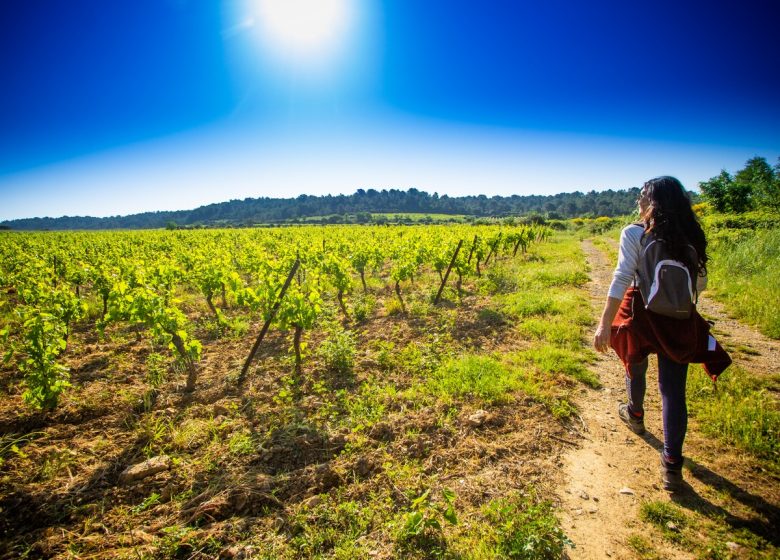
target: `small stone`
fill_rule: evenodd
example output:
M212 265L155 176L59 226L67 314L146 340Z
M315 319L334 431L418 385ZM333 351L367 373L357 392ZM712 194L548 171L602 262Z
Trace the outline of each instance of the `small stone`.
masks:
M593 497L592 498L594 502L599 502L599 498L595 496Z
M581 499L585 500L589 500L590 497L586 491L582 490L579 495Z
M468 417L468 422L471 426L475 427L479 427L483 425L487 421L489 417L489 413L487 411L480 409L475 412Z
M128 467L120 474L119 481L123 485L170 469L172 462L169 456L163 455L151 458L141 463Z
M598 512L598 508L594 506L590 506L587 510L589 514L594 514Z
M573 514L578 516L583 514L584 512L585 511L581 508L577 508L573 510L572 511Z
M631 488L627 487L624 487L619 490L620 495L621 494L626 495L635 495L635 493Z
M672 521L668 521L666 524L667 529L669 529L671 531L677 532L679 531L679 527L673 522Z
M726 546L729 550L734 551L738 551L741 547L740 545L734 542L728 541L730 542L726 542Z
M303 504L307 507L309 508L313 508L317 506L321 503L322 503L322 498L320 495L316 495L304 500Z

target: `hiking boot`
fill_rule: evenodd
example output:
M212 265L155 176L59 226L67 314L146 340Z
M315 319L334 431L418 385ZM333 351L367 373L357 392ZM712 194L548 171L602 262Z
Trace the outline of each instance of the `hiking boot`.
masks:
M642 417L637 417L631 413L627 404L621 403L618 408L618 413L621 420L628 425L628 426L635 434L641 435L645 433L645 425Z
M671 463L667 462L662 453L661 458L661 469L663 485L663 489L669 492L676 492L683 489L682 461L678 463Z

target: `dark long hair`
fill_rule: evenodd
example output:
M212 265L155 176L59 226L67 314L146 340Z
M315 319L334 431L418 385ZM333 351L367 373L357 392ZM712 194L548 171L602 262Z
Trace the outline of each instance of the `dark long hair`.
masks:
M664 176L648 180L642 187L649 201L649 208L642 217L645 224L645 231L654 235L665 242L672 258L685 263L693 277L706 274L708 257L706 252L707 244L704 232L692 208L689 197L678 179L668 176ZM696 250L698 262L692 263L685 245L692 245Z

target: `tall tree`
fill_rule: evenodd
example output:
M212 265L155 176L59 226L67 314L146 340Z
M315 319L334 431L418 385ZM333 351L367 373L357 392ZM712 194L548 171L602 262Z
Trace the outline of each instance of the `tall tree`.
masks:
M725 212L731 209L729 205L729 198L728 194L733 183L733 178L724 168L719 175L708 180L699 183L699 187L702 193L703 198L718 212Z
M764 158L754 158L748 162L749 172L753 183L754 195L757 206L770 209L776 211L780 210L780 157L772 169Z

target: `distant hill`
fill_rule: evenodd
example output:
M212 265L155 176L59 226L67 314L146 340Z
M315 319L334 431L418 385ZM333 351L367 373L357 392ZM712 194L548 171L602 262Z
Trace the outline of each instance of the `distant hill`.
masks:
M539 214L551 218L565 218L589 216L613 216L629 214L634 210L639 189L616 190L564 193L554 195L502 196L488 197L484 195L456 197L428 193L412 188L406 191L392 189L388 190L360 189L351 195L300 196L291 199L251 198L207 205L192 210L153 212L103 218L75 216L32 218L0 222L0 228L17 230L124 229L148 229L170 227L223 227L306 222L339 223L365 223L378 220L372 214L400 213L484 217L524 216L530 214Z

